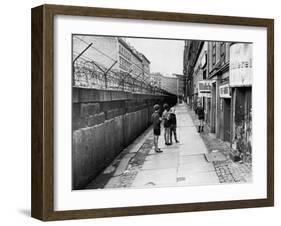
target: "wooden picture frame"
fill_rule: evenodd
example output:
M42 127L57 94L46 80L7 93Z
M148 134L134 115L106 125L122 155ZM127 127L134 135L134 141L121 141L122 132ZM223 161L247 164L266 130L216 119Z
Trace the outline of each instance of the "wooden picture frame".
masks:
M119 9L99 8L70 6L54 5L43 5L32 9L32 123L32 191L31 213L32 217L45 221L58 220L92 218L122 216L152 214L157 214L181 212L244 208L274 206L274 19L269 19L238 17L176 13L145 11ZM63 15L112 18L119 18L164 21L178 22L201 23L223 25L233 25L263 27L267 29L267 198L263 199L255 199L232 201L227 201L192 203L185 203L162 205L127 207L117 208L83 209L64 211L54 211L54 142L53 138L54 128L54 30L54 15Z

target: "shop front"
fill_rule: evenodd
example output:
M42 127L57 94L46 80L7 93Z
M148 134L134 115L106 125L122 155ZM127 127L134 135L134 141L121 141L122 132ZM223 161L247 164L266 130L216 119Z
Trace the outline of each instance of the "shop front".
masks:
M236 155L238 155L243 161L247 162L251 162L252 154L252 143L251 145L252 137L252 75L252 44L246 43L241 43L237 44L233 44L230 48L230 86L232 90L232 109L233 109L231 117L232 117L233 125L231 139L231 146Z
M220 104L220 127L219 138L225 141L230 142L231 132L231 90L228 83L223 85L222 84L219 88Z
M203 81L198 81L198 100L202 105L204 109L205 115L205 121L208 125L210 122L211 113L210 115L211 109L211 91L212 85L210 80L201 80Z

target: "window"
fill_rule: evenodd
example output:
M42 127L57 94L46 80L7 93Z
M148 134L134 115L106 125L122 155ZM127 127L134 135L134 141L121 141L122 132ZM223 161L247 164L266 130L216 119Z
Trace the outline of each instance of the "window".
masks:
M207 75L206 70L204 70L203 73L203 80L207 79L206 78L206 73Z
M216 63L216 42L212 42L212 64L215 65Z
M121 45L119 45L119 54L123 56L125 58L130 61L131 59L131 55L129 51Z
M119 57L120 64L120 68L123 68L121 69L126 70L126 61L121 57Z
M223 63L225 63L225 61L226 55L225 57L226 53L226 46L225 42L221 42L220 45L220 61Z

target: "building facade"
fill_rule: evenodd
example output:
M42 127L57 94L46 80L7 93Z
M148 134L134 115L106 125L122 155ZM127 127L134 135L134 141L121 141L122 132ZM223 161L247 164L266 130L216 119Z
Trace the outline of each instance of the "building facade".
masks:
M196 87L194 80L196 76L193 75L197 75L198 71L194 73L195 67L196 62L197 64L198 57L202 49L204 43L203 41L199 41L193 40L195 41L189 40L185 40L184 52L183 57L183 74L185 78L185 90L184 90L186 102L194 109L197 104Z
M229 59L230 43L224 42L208 42L208 75L207 79L211 81L211 89L212 97L210 101L210 110L208 113L210 120L209 124L212 132L216 134L216 137L226 141L230 142L231 133L231 92L229 88L227 93L220 92L228 89L226 88L229 87Z
M163 75L159 72L153 72L155 73L150 73L150 77L152 82L153 80L153 84L159 88L163 87L162 86L162 79Z
M150 61L141 53L127 43L123 38L108 36L94 36L75 35L73 38L73 58L77 57L91 43L91 47L86 50L80 58L79 60L83 61L83 64L85 61L94 62L97 66L97 71L103 68L103 71L107 71L109 69L122 75L130 74L133 78L143 78L144 81L149 76L150 68Z
M214 133L216 137L228 143L234 155L242 156L245 161L251 158L251 135L252 131L251 126L251 120L252 105L251 101L252 55L252 44L242 43L218 42L209 42L193 41L187 40L184 49L184 67L183 71L186 78L185 86L186 97L191 108L196 109L198 102L202 102L205 113L205 123L210 127L210 132Z
M145 76L148 76L150 73L150 62L146 57L145 55L141 54L140 53L142 61L143 72Z
M172 75L177 78L177 90L178 102L182 102L184 99L184 92L185 94L184 90L185 92L184 87L185 79L184 75L180 74L177 74L173 73Z
M252 44L248 43L235 43L230 46L230 66L229 85L231 89L232 93L232 107L233 111L231 116L231 120L233 125L231 129L231 138L232 148L239 153L242 154L243 158L251 160L252 156L252 79L253 73L252 64L253 52L252 48L253 48Z
M178 96L178 101L180 101L183 99L184 91L184 76L179 74L172 74L172 76L165 76L163 75L159 72L153 72L155 73L150 73L150 78L153 84L158 87L170 93Z
M172 77L167 76L163 76L161 79L161 88L172 94L177 95L178 93L178 78L173 76L174 77L170 76Z
M126 63L124 72L131 73L135 76L142 76L146 74L147 75L143 69L144 66L143 65L147 63L142 59L141 55L143 55L140 53L127 43L124 39L120 38L115 38L118 40L119 50L119 59L122 61ZM149 63L148 68L150 65Z

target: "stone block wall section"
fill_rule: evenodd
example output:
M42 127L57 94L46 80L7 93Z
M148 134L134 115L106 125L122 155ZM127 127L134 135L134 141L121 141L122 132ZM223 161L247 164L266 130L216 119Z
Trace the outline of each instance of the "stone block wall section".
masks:
M73 132L72 139L72 183L73 189L82 189L113 161L116 156L145 130L151 123L150 119L153 112L153 105L158 104L163 105L165 102L171 105L175 105L177 100L176 96L170 96L146 94L139 94L121 91L111 91L81 88L73 88L72 119L72 128Z

